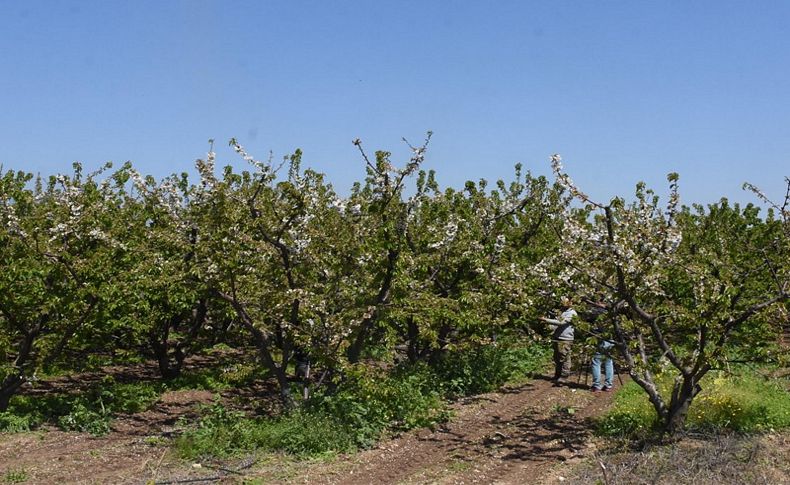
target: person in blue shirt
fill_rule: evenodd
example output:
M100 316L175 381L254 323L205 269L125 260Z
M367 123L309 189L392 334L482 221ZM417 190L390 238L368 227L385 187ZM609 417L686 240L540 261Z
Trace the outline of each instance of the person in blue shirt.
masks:
M614 347L614 343L609 340L601 340L592 359L591 365L592 383L591 392L611 391L613 386L614 368L613 361L610 353ZM601 366L602 362L604 366L604 380L601 384Z
M610 391L613 387L614 369L612 354L615 346L613 341L607 337L605 328L601 321L602 317L606 312L606 305L601 302L590 302L591 308L592 322L597 324L594 330L593 335L597 337L598 343L592 358L591 363L592 384L591 389L592 392ZM602 363L604 368L604 379L601 383L601 367Z

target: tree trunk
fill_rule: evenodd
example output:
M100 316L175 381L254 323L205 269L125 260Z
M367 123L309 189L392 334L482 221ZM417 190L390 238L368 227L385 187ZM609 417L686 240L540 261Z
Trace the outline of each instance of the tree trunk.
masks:
M290 383L285 368L277 365L271 358L268 351L261 351L261 354L265 363L271 372L274 374L280 388L280 394L282 403L285 409L289 411L295 408L296 404L291 393Z
M5 412L8 408L10 400L13 396L26 381L24 378L18 375L9 375L4 380L0 386L0 412Z
M685 423L688 413L689 408L694 398L701 390L701 388L693 376L684 377L682 381L675 384L670 404L666 414L663 430L664 434L673 437L681 433L685 428Z
M266 367L275 377L280 388L281 399L285 409L288 410L295 408L295 402L291 394L290 385L286 372L287 359L283 359L283 366L278 365L271 352L272 342L270 336L259 329L255 325L244 305L237 300L234 296L226 294L218 290L214 290L215 294L232 305L243 326L249 331L252 336L260 357Z
M180 376L189 347L196 338L205 321L207 314L206 298L201 298L198 303L197 307L192 311L191 322L186 336L171 345L170 340L171 329L176 329L186 319L183 315L174 315L153 328L149 335L150 344L157 361L161 376L165 379L172 379Z
M169 354L169 345L168 340L169 336L170 322L166 322L161 328L152 330L149 339L150 345L157 362L161 377L166 380L177 378L180 374L180 366L177 364L172 366Z
M378 293L375 301L373 313L368 317L363 319L351 344L347 350L347 358L350 363L354 364L358 362L364 349L370 331L373 327L379 317L380 306L388 302L391 286L395 275L395 271L399 255L399 250L395 249L389 249L387 257L387 267Z
M413 318L409 318L407 325L408 338L407 355L409 362L412 364L416 363L420 358L419 329Z
M443 323L439 329L437 336L437 344L431 348L428 361L434 365L438 364L441 359L446 352L447 341L449 336L452 334L453 328L448 323Z
M166 349L161 352L156 352L157 362L161 377L166 380L170 380L179 377L181 369L177 362L172 364Z
M24 332L24 337L20 343L17 356L13 363L13 373L6 376L0 386L0 413L7 410L11 398L27 380L23 375L23 371L27 366L33 352L33 346L36 339L39 335L46 317L42 317L39 321L39 324L32 330Z

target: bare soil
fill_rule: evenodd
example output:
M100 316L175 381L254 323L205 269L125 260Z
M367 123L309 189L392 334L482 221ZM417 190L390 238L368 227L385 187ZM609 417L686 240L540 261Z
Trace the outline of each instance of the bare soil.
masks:
M165 461L168 450L166 437L172 434L174 424L179 418L188 420L196 416L198 405L213 402L214 394L208 391L172 391L164 394L153 409L141 413L119 417L113 424L112 432L105 436L95 437L85 433L64 432L54 429L46 429L32 433L0 434L0 473L18 472L27 477L26 483L143 483L159 474L159 470L173 465Z

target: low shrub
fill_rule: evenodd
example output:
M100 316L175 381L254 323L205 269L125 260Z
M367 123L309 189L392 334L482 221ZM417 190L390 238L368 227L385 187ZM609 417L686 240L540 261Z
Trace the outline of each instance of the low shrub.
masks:
M101 388L95 391L93 401L96 402L99 398L108 412L113 414L122 413L131 414L147 410L154 403L158 400L163 391L162 386L158 384L146 383L115 383L105 388Z
M353 437L356 444L363 447L371 445L386 429L401 430L432 425L445 420L447 416L442 398L441 387L437 386L435 376L427 365L420 364L398 368L390 374L358 366L347 372L347 378L336 392L328 396L317 396L307 405L307 409L331 416L343 425Z
M440 393L434 389L434 376L425 364L397 370L391 374L358 366L349 371L346 379L334 394L315 396L302 407L288 414L275 418L250 418L243 413L231 411L218 404L206 408L197 426L189 429L176 439L174 445L179 454L186 459L204 456L225 456L252 450L280 450L299 455L313 455L331 452L342 452L371 445L387 430L400 430L429 425L445 420L447 416Z
M528 346L480 346L459 352L447 353L434 365L434 370L445 394L449 396L464 396L494 391L506 383L522 379L543 369L548 361L551 351L545 346L536 344Z
M165 383L166 388L172 390L192 389L197 390L206 390L215 392L248 385L260 376L261 369L257 365L241 363L235 363L226 365L213 367L196 371L182 373L180 376L170 380Z
M8 411L6 412L0 412L0 432L16 433L30 431L36 427L39 423L34 416L29 414L19 415L12 412Z
M186 389L215 391L220 391L225 390L231 387L229 383L224 381L221 377L221 373L216 369L207 369L195 372L183 373L179 376L166 382L167 389L172 390L181 390Z
M106 434L110 431L110 424L111 418L109 414L106 410L94 410L83 402L76 402L69 413L59 417L56 422L62 430L86 432L98 436Z

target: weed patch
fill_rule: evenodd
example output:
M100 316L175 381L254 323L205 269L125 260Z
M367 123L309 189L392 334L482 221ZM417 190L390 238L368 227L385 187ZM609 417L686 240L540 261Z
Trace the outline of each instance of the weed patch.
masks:
M385 430L405 430L417 427L429 426L446 420L448 416L442 399L441 388L436 386L435 376L425 364L420 364L397 369L389 375L379 371L372 371L363 367L352 369L339 391L329 396L318 396L306 407L335 418L353 437L358 446L365 447L374 443Z
M33 430L44 423L51 423L64 430L86 432L96 435L103 435L110 431L112 420L119 414L133 414L148 410L167 390L201 390L218 391L246 385L253 381L258 375L258 368L250 364L234 364L223 367L218 367L186 373L179 377L168 381L138 382L118 382L111 376L106 377L82 394L58 394L42 396L17 395L13 397L8 410L0 414L0 432L25 432Z
M177 452L182 458L195 458L209 456L227 456L254 450L282 450L298 455L311 455L335 451L346 451L354 448L352 438L345 433L343 427L329 417L318 414L299 411L274 419L253 419L246 417L243 413L230 411L218 404L208 407L196 427L184 433L176 439L174 445Z
M710 432L728 430L746 433L785 428L790 427L790 394L778 383L767 380L753 372L736 375L727 375L722 372L710 373L701 383L703 389L693 402L687 418L687 429ZM609 436L637 437L647 435L656 428L656 415L645 394L637 384L630 382L615 396L613 409L598 421L598 430L601 434ZM668 397L671 383L664 379L662 383L662 393Z
M28 479L28 474L26 470L22 469L10 469L5 472L4 477L4 482L9 484L20 483L25 483Z
M136 413L149 408L159 397L162 391L161 385L146 383L118 383L108 376L99 384L81 395L14 396L6 413L0 413L0 431L13 432L31 431L46 421L55 424L63 430L87 432L96 435L102 435L109 432L113 416L119 413Z

